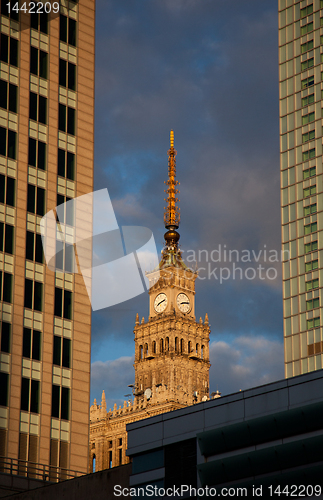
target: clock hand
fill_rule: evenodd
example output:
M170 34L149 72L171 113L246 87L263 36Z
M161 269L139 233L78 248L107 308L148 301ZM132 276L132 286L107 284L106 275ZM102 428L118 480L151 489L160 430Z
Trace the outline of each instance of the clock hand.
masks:
M189 304L189 302L181 302L181 305L185 304Z
M164 299L159 303L158 303L157 307L158 306L163 302L166 300Z

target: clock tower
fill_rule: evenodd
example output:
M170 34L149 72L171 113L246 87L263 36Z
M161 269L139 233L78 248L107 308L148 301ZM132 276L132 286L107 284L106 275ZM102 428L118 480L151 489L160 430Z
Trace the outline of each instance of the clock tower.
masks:
M89 447L90 471L93 471L94 458L96 471L128 463L129 459L126 454L127 444L127 436L126 425L132 422L167 412L209 399L209 336L210 330L207 314L197 322L195 318L195 281L198 274L187 267L183 261L178 243L180 236L178 232L180 217L177 205L178 183L176 179L176 152L174 148L174 135L172 130L170 138L170 147L168 154L167 206L165 210L164 219L166 231L165 236L165 243L159 266L147 275L150 283L149 298L149 316L146 322L143 317L140 323L137 313L134 331L135 339L135 383L131 385L135 399L126 401L118 409L116 404L107 413L105 395L103 391L101 404L97 404L96 399L90 409L90 443Z
M195 281L198 274L187 267L182 259L178 243L180 236L178 232L180 217L177 194L178 194L176 175L176 151L174 147L174 134L171 130L170 139L170 148L168 152L168 180L165 182L167 186L167 206L164 213L165 233L165 244L158 269L147 274L150 283L149 298L149 319L140 321L137 313L135 329L135 378L134 393L137 401L146 400L152 405L157 404L171 405L173 409L207 400L209 396L209 335L210 331L207 313L204 321L195 319Z

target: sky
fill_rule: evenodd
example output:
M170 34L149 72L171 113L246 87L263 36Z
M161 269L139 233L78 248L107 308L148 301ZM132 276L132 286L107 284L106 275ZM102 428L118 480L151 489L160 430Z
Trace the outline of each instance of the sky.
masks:
M164 182L167 178L167 156L170 129L174 130L177 155L177 178L180 182L180 246L187 263L200 269L196 285L196 320L208 313L211 328L210 341L210 391L218 390L224 395L284 378L283 355L279 165L278 47L277 0L125 0L96 0L95 138L95 189L108 188L118 224L144 226L153 232L159 253L163 246ZM101 401L101 392L105 390L108 407L121 404L133 381L134 329L136 313L148 319L148 292L125 302L94 312L92 318L92 351L91 400Z

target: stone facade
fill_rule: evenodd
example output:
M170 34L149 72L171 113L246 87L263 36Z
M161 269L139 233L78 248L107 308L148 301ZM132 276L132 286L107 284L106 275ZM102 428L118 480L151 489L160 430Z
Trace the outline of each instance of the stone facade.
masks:
M209 327L207 313L203 322L201 317L199 323L195 321L194 312L195 284L196 273L173 266L160 270L160 278L150 289L150 315L147 322L142 318L141 324L137 313L134 331L135 339L135 383L133 389L133 401L124 401L123 407L115 407L107 412L104 390L100 406L95 400L90 409L90 430L89 471L93 471L94 457L96 471L117 466L130 462L126 455L127 443L126 424L200 402L209 399ZM186 293L192 307L188 313L181 313L176 298L181 293ZM154 308L155 299L161 293L165 293L167 300L167 306L163 312L157 314ZM166 271L170 279L166 282L165 275Z

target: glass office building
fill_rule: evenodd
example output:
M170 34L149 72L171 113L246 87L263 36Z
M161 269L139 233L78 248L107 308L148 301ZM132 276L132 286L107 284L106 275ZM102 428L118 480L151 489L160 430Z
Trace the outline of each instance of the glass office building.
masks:
M323 317L322 289L323 281L323 204L322 135L323 63L323 0L279 0L279 77L280 113L281 188L283 263L284 334L285 356L285 376L290 377L322 368L323 339L322 335Z

